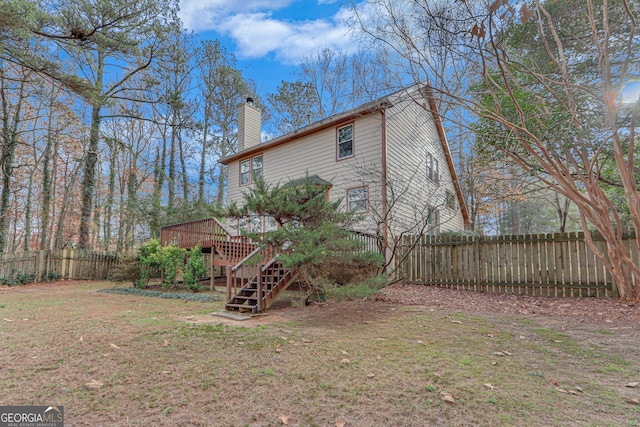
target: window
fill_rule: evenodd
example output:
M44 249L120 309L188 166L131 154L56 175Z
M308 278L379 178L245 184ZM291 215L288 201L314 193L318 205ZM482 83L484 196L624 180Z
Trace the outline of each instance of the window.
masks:
M254 157L240 161L240 186L248 185L255 181L256 178L261 178L263 170L263 155L259 155Z
M240 185L248 185L250 182L250 160L244 160L240 162Z
M240 217L238 221L238 229L241 231L248 231L248 218L246 217Z
M253 159L252 160L252 176L254 180L262 177L262 155L251 158Z
M426 234L432 236L437 236L439 233L440 220L439 216L439 212L437 209L431 208L427 219L427 227Z
M454 196L451 192L447 191L446 190L445 197L445 203L447 208L450 209L454 209L455 207L455 200Z
M368 209L368 187L360 187L347 190L347 212L353 213L366 212Z
M250 231L253 233L259 233L262 231L261 228L262 223L261 218L260 216L256 215L251 215L250 218Z
M265 232L276 231L278 228L278 224L274 218L270 216L266 216L264 219L264 230Z
M348 125L337 129L337 156L338 160L346 158L353 156L353 124Z
M437 183L439 182L439 168L438 161L431 153L427 152L426 157L426 174L429 179Z

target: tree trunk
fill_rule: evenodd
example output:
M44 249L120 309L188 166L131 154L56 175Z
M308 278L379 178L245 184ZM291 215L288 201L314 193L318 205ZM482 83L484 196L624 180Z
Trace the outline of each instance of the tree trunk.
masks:
M90 249L90 227L93 204L93 199L95 191L95 184L96 166L98 158L98 150L100 134L102 99L93 101L91 119L89 142L84 164L84 174L81 189L81 212L79 232L79 247L82 249ZM102 94L104 67L104 52L98 50L95 86L98 93Z
M12 118L10 115L5 83L4 70L0 67L0 99L2 103L2 187L0 195L0 253L5 252L7 241L8 215L10 202L11 184L13 174L15 155L15 151L18 144L18 134L19 124L21 120L21 111L24 98L24 92L26 77L21 80L20 85L18 98Z
M202 206L204 202L205 171L205 165L207 149L207 140L209 121L209 115L208 108L205 107L204 118L203 133L203 137L201 153L200 160L200 166L198 182L198 195L197 202L199 206Z

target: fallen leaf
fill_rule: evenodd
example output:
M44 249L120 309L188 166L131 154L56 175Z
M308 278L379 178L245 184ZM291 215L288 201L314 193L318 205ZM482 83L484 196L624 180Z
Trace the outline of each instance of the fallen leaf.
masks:
M3 319L8 322L12 322L15 320L11 319L5 318Z
M640 384L640 382L634 382L626 384L626 387L633 388L637 388Z
M162 371L162 375L163 374L167 375L171 373L170 371Z
M276 347L275 351L278 352L278 353L283 351L283 348L281 347Z
M170 345L170 341L169 339L165 339L164 341L163 339L162 347L166 347Z
M376 358L377 360L381 360L383 358L379 355L377 355Z
M290 344L295 344L295 340L292 339L290 340L289 341Z
M580 386L575 386L575 388L574 386L575 390L581 393L585 392L584 391Z
M439 372L434 372L433 375L441 379L442 378L442 374Z
M344 359L341 359L341 363L344 364L348 364L350 363L350 359L346 358L342 358Z
M496 387L489 383L484 383L483 385L487 388L491 390L497 389L496 388Z
M503 353L508 356L511 356L511 353L505 350L503 350Z
M457 320L454 320L450 323L461 324L462 324L462 322Z
M385 341L385 339L383 338L377 338L378 341Z
M243 345L246 343L242 341L241 342L237 342L238 345Z
M121 348L116 345L112 343L110 343L110 347L111 347L115 349L119 349Z
M567 391L561 388L557 387L555 387L555 390L562 393L566 393L564 394L568 393Z
M83 338L82 335L79 339L80 342L83 342Z
M302 338L302 342L305 343L312 343L313 341Z
M497 365L497 362L493 361L495 362L492 362L492 365Z
M337 421L336 419L334 426L337 427L345 427L346 423L344 420L338 419Z
M505 354L503 352L499 351L498 352L494 352L494 355L499 356L505 356Z
M418 340L417 343L423 345L424 345L424 342L420 340Z
M95 380L93 380L90 382L85 384L88 388L93 389L98 389L103 386L103 383L100 382Z
M623 397L623 400L629 403L637 405L640 405L640 401L637 399L633 398L629 398Z
M367 376L367 378L371 378L375 377L375 374L371 373L369 373L365 376Z
M341 350L341 354L345 356L349 356L348 352L344 351L345 350Z
M568 393L574 395L579 395L580 393L578 391L572 390L568 390Z
M492 338L495 336L492 334L487 334L488 337Z
M284 426L285 425L289 425L289 420L291 416L290 414L288 415L281 415L278 417Z
M451 395L447 393L443 392L441 392L441 399L446 402L451 403L456 403L454 397Z

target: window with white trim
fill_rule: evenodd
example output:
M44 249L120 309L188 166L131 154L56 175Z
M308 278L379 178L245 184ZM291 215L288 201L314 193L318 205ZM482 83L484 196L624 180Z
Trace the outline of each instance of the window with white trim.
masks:
M439 164L437 159L430 152L426 152L426 177L438 184L439 181Z
M366 212L368 209L368 187L360 187L347 190L347 211L351 213L355 213Z
M350 124L337 129L337 158L338 160L354 156L353 143L353 124Z
M254 182L257 178L261 178L263 173L263 158L262 154L240 161L240 186L248 185Z

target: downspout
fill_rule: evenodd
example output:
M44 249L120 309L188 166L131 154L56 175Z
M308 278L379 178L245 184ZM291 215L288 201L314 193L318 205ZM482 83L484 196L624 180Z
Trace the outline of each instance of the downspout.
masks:
M386 112L383 106L380 110L382 118L382 127L381 162L382 186L381 190L382 202L382 214L386 217L382 224L383 228L382 227L383 239L382 244L383 254L385 258L385 264L387 260L388 238L388 223L386 219L388 206L387 195L387 152L386 129L387 125L386 118Z

